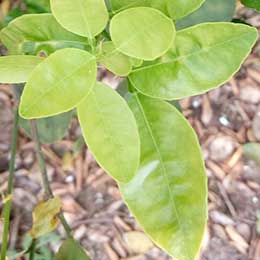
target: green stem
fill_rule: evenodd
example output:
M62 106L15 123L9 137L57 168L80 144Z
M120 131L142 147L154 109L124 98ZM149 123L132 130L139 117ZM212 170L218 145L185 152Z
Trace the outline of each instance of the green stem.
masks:
M127 76L127 80L128 86L127 84L128 90L130 93L135 93L136 91L136 90L132 84L131 83L128 77Z
M8 241L8 237L10 221L10 217L12 201L13 184L14 180L15 162L16 153L17 147L18 134L19 126L19 120L18 107L15 111L14 124L12 132L11 151L11 155L9 167L8 186L7 192L6 201L4 205L3 215L4 217L4 228L2 240L1 256L1 260L5 260L6 258L7 245Z
M49 183L48 178L46 166L44 158L41 147L41 143L40 142L39 137L36 120L30 120L32 136L32 138L35 144L36 149L36 153L37 159L39 166L42 178L42 181L46 199L53 198L53 194Z
M58 216L59 219L61 223L62 224L64 229L66 233L69 238L73 238L71 234L71 229L65 218L63 213L61 211Z
M36 239L33 239L29 249L29 260L33 260L34 259L36 244Z
M37 127L37 123L36 120L31 120L30 123L31 123L32 137L33 140L35 144L37 158L41 173L45 196L46 200L54 197L53 192L52 192L48 178L45 160L44 157L42 150ZM62 212L60 212L58 216L60 221L64 228L68 237L72 237L71 232L71 230Z
M96 51L96 47L97 41L96 43L96 38L95 37L93 38L89 38L89 43L91 48L91 52L94 56Z

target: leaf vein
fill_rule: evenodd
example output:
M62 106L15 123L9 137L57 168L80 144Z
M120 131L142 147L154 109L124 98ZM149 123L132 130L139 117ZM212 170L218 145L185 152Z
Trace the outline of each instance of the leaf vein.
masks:
M138 97L138 94L134 94L134 96L137 102L139 108L143 116L146 127L150 135L155 149L159 159L161 167L161 172L163 176L163 177L167 184L167 188L170 198L172 209L174 212L176 216L178 224L184 236L185 236L186 230L185 232L185 228L183 228L183 225L177 209L173 193L172 193L169 181L169 178L168 178L166 169L164 165L164 161L161 155L161 154L160 150L158 146L152 130L148 120L147 119L146 114L140 101ZM186 259L193 259L190 256L189 250L184 241L182 239L185 250L185 254L188 258Z

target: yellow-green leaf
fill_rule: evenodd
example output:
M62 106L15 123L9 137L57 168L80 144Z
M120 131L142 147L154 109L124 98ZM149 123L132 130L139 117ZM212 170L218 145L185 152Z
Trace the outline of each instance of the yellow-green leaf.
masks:
M10 56L0 57L0 82L3 83L13 84L26 82L28 78L31 74L33 70L37 65L43 61L43 58L42 58L35 56L17 55L13 55L15 56Z
M57 226L59 222L57 218L57 214L60 212L61 206L61 201L59 197L55 197L47 201L43 201L38 204L33 211L33 225L31 230L30 233L33 238L37 238L48 233L49 233L54 230Z
M260 143L245 143L247 144L243 145L243 149L245 157L251 160L253 160L258 164L260 165Z
M67 47L74 47L82 49L89 49L88 39L74 34L64 29L55 19L52 14L27 14L19 17L9 23L0 33L0 37L3 44L8 48L9 54L30 54L35 55L41 51L45 51L48 55L56 50Z
M242 24L238 24L222 22L218 23L206 23L197 25L177 32L175 43L169 51L160 60L137 69L130 75L130 80L134 87L144 94L153 97L170 100L183 98L189 96L201 94L206 92L219 86L231 78L239 69L242 63L250 52L257 39L258 35L256 28Z
M53 14L59 23L65 28L70 31L79 35L89 37L87 38L92 38L98 34L103 31L108 21L109 17L104 0L74 0L76 1L68 0L51 0L51 9Z
M200 6L205 0L110 0L111 4L112 10L117 11L115 10L120 10L133 7L141 6L145 6L149 7L156 8L163 12L170 17L175 20L185 16L199 8Z
M89 148L94 155L97 161L112 177L121 182L127 182L135 175L139 162L140 148L140 144L137 126L133 115L124 99L115 91L101 83L97 83L90 95L78 106L78 112L80 123L86 142Z
M100 58L99 57L99 62L116 75L121 76L126 76L131 72L132 68L132 63L131 58L118 51L115 47L113 43L114 42L104 42L101 47L102 48L102 52Z
M132 66L135 67L139 67L143 64L143 60L134 58L131 58Z
M153 60L164 54L171 46L175 37L175 28L172 20L156 9L145 7L137 7L128 9L119 13L112 18L110 28L111 38L117 49L128 56L130 56L138 59L149 60Z
M57 51L52 54L35 68L32 74L28 80L21 98L21 101L19 111L21 116L28 119L33 118L38 118L47 117L69 111L75 107L88 95L95 83L97 70L95 57L88 52L77 49L67 48Z
M90 258L85 252L78 242L71 238L68 238L68 239L64 241L55 257L55 260L90 260Z
M164 101L154 99L137 94L135 94L129 99L129 104L136 118L139 130L141 142L141 155L140 166L135 176L129 183L125 184L119 183L120 189L129 208L151 239L173 257L179 260L194 260L199 250L203 236L207 219L207 180L201 152L198 141L193 129L186 120L175 107Z
M211 22L222 22L227 21L227 22L231 21L235 13L236 5L237 0L206 0L199 9L187 16L183 18L176 21L176 26L177 30L183 29L200 23Z

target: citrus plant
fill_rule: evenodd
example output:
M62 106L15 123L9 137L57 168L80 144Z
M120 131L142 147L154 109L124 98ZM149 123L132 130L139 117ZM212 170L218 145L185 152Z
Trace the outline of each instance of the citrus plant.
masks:
M176 30L175 24L202 6L204 0L111 0L106 2L102 0L50 0L52 14L39 14L25 15L16 19L0 32L1 41L8 48L9 56L0 58L0 79L2 83L16 84L26 82L19 104L19 115L23 118L31 121L32 135L39 147L36 124L36 120L52 120L54 131L59 128L58 119L76 108L79 120L86 143L99 164L118 184L124 200L133 214L150 238L170 255L180 260L194 260L199 251L207 220L207 180L200 147L195 132L181 113L168 102L204 93L217 87L229 80L238 70L257 40L257 32L255 28L246 25L226 22L211 22L203 23L181 30ZM61 202L57 197L53 197L48 185L44 186L50 197L39 203L34 212L34 223L30 234L34 239L54 229L58 223L56 215L60 212ZM117 76L127 78L128 89L124 99L114 90L97 80L97 71L101 65ZM89 259L68 231L68 238L61 247L55 259L75 259L76 253L79 259ZM60 221L67 227L63 216L59 215ZM40 167L43 159L39 152Z

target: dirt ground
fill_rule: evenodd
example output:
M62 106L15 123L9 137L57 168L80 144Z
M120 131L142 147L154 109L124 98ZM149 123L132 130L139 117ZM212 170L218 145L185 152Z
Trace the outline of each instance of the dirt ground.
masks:
M260 260L260 235L257 230L257 224L260 220L260 167L255 162L244 159L242 145L249 142L260 142L260 44L258 44L239 72L225 85L204 95L182 100L181 104L184 114L194 127L199 137L206 163L209 186L209 214L208 227L204 240L200 260ZM128 211L121 198L115 182L97 165L90 152L82 143L80 128L75 117L71 122L67 135L63 140L52 145L44 145L44 152L48 165L48 173L54 193L62 198L65 215L73 229L75 238L79 240L83 246L89 250L93 260L164 260L171 259L155 246L144 236L140 227ZM31 212L42 195L40 175L35 156L34 145L20 129L18 151L16 163L14 202L12 216L10 249L20 249L24 240L23 236L31 227ZM10 147L10 135L12 124L12 111L14 103L12 87L0 84L0 192L4 192L7 186L8 168L8 162ZM245 18L250 23L260 28L260 15L242 8L237 15ZM102 76L104 81L113 86L118 85L118 79L114 78L105 71ZM58 248L59 242L52 241L46 245L54 251ZM59 227L57 233L61 238L64 234L63 229ZM2 231L2 226L0 221L0 236Z

